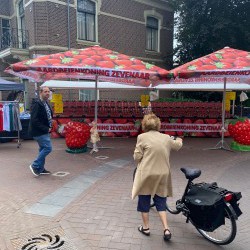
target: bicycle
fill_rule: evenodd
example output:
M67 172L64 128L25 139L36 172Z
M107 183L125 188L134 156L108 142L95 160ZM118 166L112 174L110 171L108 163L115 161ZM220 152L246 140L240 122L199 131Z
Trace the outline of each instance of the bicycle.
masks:
M174 209L171 205L171 199L167 198L166 210L172 214L177 214L182 213L186 218L186 224L190 221L204 238L213 243L219 245L225 245L231 243L235 238L237 230L236 221L242 213L237 202L242 198L241 193L232 192L222 188L218 187L216 182L210 184L208 183L193 183L193 180L197 178L201 175L201 169L181 168L181 170L185 175L185 176L188 181L184 192L181 199L180 199L175 202ZM150 206L153 207L154 203Z

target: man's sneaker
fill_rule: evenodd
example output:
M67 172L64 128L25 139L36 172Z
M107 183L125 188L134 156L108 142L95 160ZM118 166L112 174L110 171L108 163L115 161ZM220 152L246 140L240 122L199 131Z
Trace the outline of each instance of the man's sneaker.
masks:
M44 175L50 175L51 173L51 172L45 169L39 174Z
M40 174L36 168L34 168L31 164L29 167L33 175L37 176L41 175Z

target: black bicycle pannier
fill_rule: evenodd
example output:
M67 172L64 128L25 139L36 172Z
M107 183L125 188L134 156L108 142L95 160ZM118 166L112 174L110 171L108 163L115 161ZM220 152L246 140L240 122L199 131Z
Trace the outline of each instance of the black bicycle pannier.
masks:
M225 211L224 213L225 203L223 197L220 192L216 192L210 187L215 184L213 184L202 183L204 184L196 184L192 186L185 198L185 203L189 211L189 217L194 225L199 228L203 230L211 232L225 223ZM219 189L227 191L227 190L219 188Z

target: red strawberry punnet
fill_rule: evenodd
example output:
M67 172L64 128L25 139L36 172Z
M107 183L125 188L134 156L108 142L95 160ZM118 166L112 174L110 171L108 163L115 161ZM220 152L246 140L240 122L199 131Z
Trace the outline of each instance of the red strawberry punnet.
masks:
M51 131L51 138L54 138L52 139L56 138L60 138L61 137L59 133L53 131L52 133Z
M52 120L52 127L51 132L56 132L58 128L58 122L56 120Z
M201 132L194 132L189 134L192 136L197 137L205 137L205 133ZM201 119L198 119L192 123L196 124L204 124L204 121Z
M126 124L127 123L127 119L122 118L119 118L115 119L115 122L118 124Z

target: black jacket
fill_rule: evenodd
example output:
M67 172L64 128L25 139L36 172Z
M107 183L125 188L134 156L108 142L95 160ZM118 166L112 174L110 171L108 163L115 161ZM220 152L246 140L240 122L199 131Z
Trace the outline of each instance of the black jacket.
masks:
M30 135L34 137L37 136L41 136L41 135L49 133L49 122L44 104L42 102L40 99L36 99L33 103L31 109L31 116L29 126L29 131ZM50 106L48 105L50 109L51 113L51 116L53 116L53 114Z

